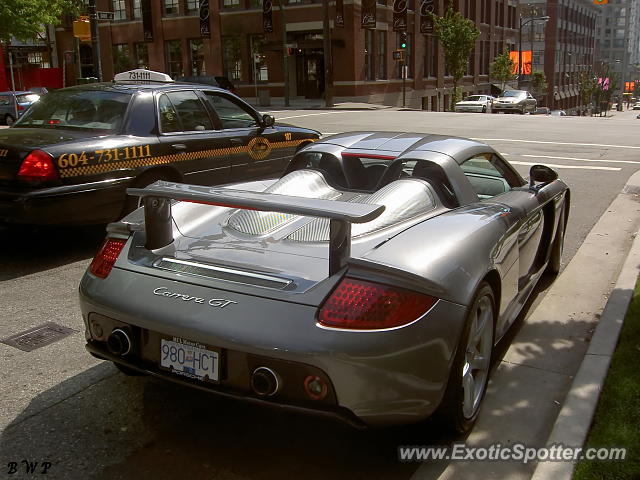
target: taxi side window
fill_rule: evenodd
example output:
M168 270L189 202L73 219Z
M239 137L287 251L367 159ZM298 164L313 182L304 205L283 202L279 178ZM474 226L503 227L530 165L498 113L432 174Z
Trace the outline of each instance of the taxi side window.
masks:
M182 131L176 110L165 93L159 97L158 106L160 118L160 125L162 133L177 132Z
M245 128L258 126L258 121L254 116L240 106L224 96L211 92L205 92L206 98L210 106L217 114L221 122L223 129Z
M10 103L9 97L7 96L0 96L0 105L9 105Z
M159 107L161 122L161 128L164 133L180 131L198 131L213 130L213 125L209 116L204 106L194 91L181 91L179 92L172 92L162 95L159 100Z

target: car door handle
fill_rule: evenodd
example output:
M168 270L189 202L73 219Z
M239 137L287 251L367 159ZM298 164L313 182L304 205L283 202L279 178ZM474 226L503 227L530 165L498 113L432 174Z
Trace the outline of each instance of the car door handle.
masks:
M231 143L236 144L241 144L244 142L240 139L236 138L232 138L230 139Z
M186 148L187 148L185 144L177 143L179 144L173 144L170 146L176 150L186 150Z

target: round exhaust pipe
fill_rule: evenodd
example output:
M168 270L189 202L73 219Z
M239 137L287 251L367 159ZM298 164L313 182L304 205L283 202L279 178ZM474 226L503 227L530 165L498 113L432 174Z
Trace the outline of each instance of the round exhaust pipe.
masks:
M278 392L281 386L281 382L278 374L268 367L258 367L253 371L251 379L251 388L258 396L271 396Z
M112 354L122 356L126 355L130 352L132 343L127 332L122 329L118 328L113 330L107 339L107 345L108 349Z

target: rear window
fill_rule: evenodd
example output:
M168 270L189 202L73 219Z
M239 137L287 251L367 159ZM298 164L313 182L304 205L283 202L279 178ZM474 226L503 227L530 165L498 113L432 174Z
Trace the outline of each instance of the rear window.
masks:
M15 126L22 127L55 128L66 128L112 132L118 132L122 124L127 107L131 98L131 94L117 92L93 90L88 91L66 90L58 90L42 97L16 122Z

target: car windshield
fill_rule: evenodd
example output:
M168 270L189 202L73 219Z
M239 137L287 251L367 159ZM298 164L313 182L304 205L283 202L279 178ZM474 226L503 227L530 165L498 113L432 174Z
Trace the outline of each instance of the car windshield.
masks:
M525 92L514 90L510 90L502 93L502 97L518 97L523 95L524 93Z
M482 97L478 95L473 95L465 98L464 101L481 101L482 99Z
M92 90L87 91L67 90L60 90L44 96L37 102L15 123L15 127L48 128L68 128L109 132L119 131L131 94L117 92Z

